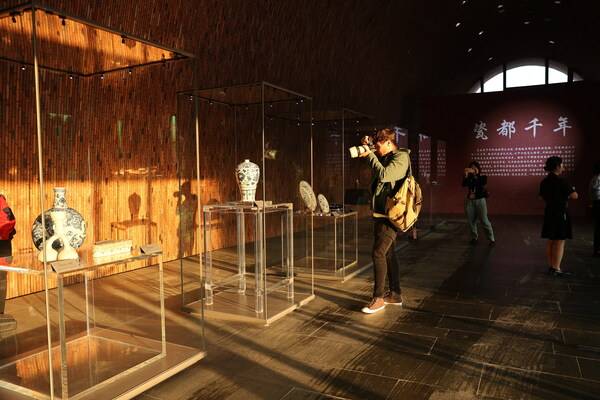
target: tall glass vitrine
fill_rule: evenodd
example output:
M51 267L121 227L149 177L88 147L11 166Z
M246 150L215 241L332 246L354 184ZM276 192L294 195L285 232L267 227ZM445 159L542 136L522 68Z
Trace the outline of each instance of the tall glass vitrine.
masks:
M371 116L345 108L322 110L313 112L311 123L313 127L313 156L315 173L313 190L317 197L317 207L313 211L306 207L297 212L300 224L305 217L310 215L314 222L315 245L314 250L314 266L315 276L320 279L335 279L344 281L358 274L365 266L365 262L360 263L358 250L359 240L359 215L365 214L365 209L368 205L368 196L361 184L361 179L366 182L370 177L368 166L356 159L351 158L348 148L360 144L360 136L361 128L371 123ZM297 272L302 273L304 268L299 264Z
M195 313L199 301L205 298L207 318L232 318L269 324L314 298L314 284L312 271L313 221L309 218L303 226L296 223L293 212L304 207L299 191L300 182L313 183L312 132L310 124L302 124L302 117L312 112L312 98L265 82L234 86L184 91L178 95L180 188L182 192L189 192L185 197L201 204L202 215L198 219L198 230L191 223L179 233L190 244L181 250L181 292L184 309ZM309 274L303 278L296 275L294 267L307 260Z
M0 279L6 278L0 322L0 398L73 399L132 398L205 356L202 321L189 322L183 329L166 307L166 298L173 294L166 283L163 259L172 256L174 245L168 240L177 209L170 201L177 186L175 140L170 153L161 132L168 131L170 118L163 108L165 99L160 82L167 87L176 60L191 58L191 54L161 46L34 2L0 11L0 87L0 126L3 132L0 143L6 150L0 175L0 192L6 197L16 216L16 234L11 238L1 238ZM116 237L113 226L126 227Z

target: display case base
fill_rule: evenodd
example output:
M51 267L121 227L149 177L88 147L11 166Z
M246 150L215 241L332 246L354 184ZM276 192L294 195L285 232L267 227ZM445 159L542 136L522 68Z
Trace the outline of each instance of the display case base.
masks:
M211 306L204 305L204 314L207 319L215 318L214 319L262 324L267 326L311 301L315 298L315 294L305 293L296 293L292 302L286 298L286 292L271 292L268 296L266 309L268 314L264 316L264 313L259 314L255 312L255 297L253 291L248 290L245 294L239 293L235 290L228 290L215 293L213 303ZM200 308L200 300L183 306L183 310L195 315Z
M204 358L205 352L190 347L167 343L165 354L161 350L161 341L140 337L111 330L95 328L89 334L67 340L67 361L70 385L68 398L73 400L110 399L130 399ZM48 350L34 351L21 356L0 368L0 399L50 399L49 391ZM53 349L54 399L63 399L60 382L60 349L57 345Z
M332 259L328 257L313 257L314 273L314 278L318 280L329 280L345 282L358 275L372 266L372 262L365 265L359 265L358 261L353 261L336 270L332 265ZM295 270L299 278L310 278L312 272L306 267L302 267L302 265L310 265L305 258L296 261L296 266Z

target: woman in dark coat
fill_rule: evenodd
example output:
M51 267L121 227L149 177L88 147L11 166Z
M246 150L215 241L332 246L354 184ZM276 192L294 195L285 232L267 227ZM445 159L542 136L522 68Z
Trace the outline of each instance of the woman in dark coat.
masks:
M572 232L571 223L567 209L567 203L569 199L577 199L578 195L574 188L564 179L560 177L564 169L561 158L555 156L547 158L544 169L549 173L543 180L540 185L539 195L545 202L544 219L541 237L547 239L547 247L546 251L549 268L548 272L556 276L562 276L564 273L560 267L564 252L565 239L572 239Z

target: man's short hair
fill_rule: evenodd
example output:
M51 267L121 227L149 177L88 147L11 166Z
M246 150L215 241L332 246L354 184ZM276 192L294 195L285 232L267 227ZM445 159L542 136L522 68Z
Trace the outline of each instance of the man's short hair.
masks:
M393 144L397 146L395 130L390 128L385 128L380 130L379 130L375 136L375 141L379 143L380 142L384 142L388 140L390 140Z

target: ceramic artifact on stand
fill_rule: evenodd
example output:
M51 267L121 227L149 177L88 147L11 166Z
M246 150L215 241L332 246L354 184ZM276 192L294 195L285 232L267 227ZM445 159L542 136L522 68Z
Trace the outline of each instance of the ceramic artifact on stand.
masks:
M65 195L67 189L63 188L54 188L54 207L43 213L46 229L43 233L41 215L39 215L34 222L32 229L32 237L34 244L40 251L38 258L43 263L45 253L47 262L70 259L79 259L76 249L80 247L85 239L86 235L86 224L81 215L75 210L68 207ZM42 248L44 236L46 240L45 250Z
M311 211L311 212L315 212L317 207L317 200L314 192L311 186L308 182L304 181L299 181L299 194L307 209Z
M254 202L257 188L260 176L260 171L259 166L248 159L246 159L236 167L236 178L241 195L241 201L246 202Z
M322 193L317 196L317 200L322 214L328 215L330 212L330 208L328 200L326 198Z

